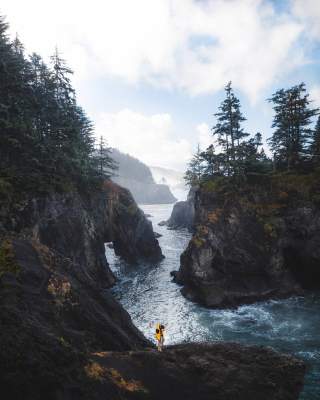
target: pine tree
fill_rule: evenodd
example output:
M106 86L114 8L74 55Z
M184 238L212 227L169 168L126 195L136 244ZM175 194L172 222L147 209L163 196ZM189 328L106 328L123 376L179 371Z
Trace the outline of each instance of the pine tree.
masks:
M246 141L242 143L241 149L242 155L241 169L244 177L250 173L266 173L271 172L272 168L272 163L270 159L268 159L262 146L262 136L260 132L258 132L253 137Z
M317 121L313 134L313 139L310 147L312 159L315 166L320 166L320 117L318 117Z
M52 58L52 68L48 67L37 54L32 54L29 58L25 57L23 45L17 36L11 43L6 33L8 26L0 16L0 171L0 197L1 187L14 186L18 188L20 193L31 190L40 192L44 191L86 188L99 184L101 180L110 176L114 169L114 165L110 157L110 149L105 149L104 175L100 174L96 162L96 157L93 125L76 101L75 91L72 86L70 77L72 72L60 56L57 50Z
M200 183L204 170L204 162L201 151L199 145L198 145L196 153L194 155L190 161L186 172L184 176L184 179L189 186L194 186Z
M105 178L109 178L115 174L115 172L118 168L117 163L113 160L111 156L112 152L112 149L106 145L104 138L101 135L98 145L96 153L96 162L99 175L105 177Z
M2 17L0 17L0 91L1 95L0 100L0 166L3 170L3 174L9 177L15 175L21 177L30 173L33 163L32 150L34 141L32 125L30 117L30 102L32 95L29 84L30 74L29 65L24 57L23 46L17 38L11 43L6 33L8 26Z
M63 106L69 105L73 106L75 103L75 91L72 86L70 76L74 73L66 64L65 60L61 57L59 53L58 48L56 48L54 53L51 57L51 62L53 70L53 80L55 88L55 93L56 99L59 104Z
M213 115L217 118L217 123L212 129L214 136L217 136L218 140L218 144L222 147L225 158L225 168L227 176L239 173L239 164L238 162L241 158L241 152L240 150L242 141L248 134L244 132L241 123L246 120L240 109L241 108L239 99L235 97L231 85L231 81L225 86L226 97L219 107L219 112Z
M302 83L286 90L282 89L276 92L268 101L273 103L273 108L275 112L272 128L276 128L272 136L269 140L270 146L274 154L275 161L278 167L287 169L288 170L299 167L306 157L308 152L309 143L312 136L312 131L310 127L313 117L319 113L319 109L310 107L309 95L306 91L305 84Z
M203 176L208 177L212 177L216 175L221 175L221 170L223 163L224 158L222 154L216 154L215 151L213 144L211 144L205 151L201 152L201 157L203 161L204 165L202 169L202 172Z

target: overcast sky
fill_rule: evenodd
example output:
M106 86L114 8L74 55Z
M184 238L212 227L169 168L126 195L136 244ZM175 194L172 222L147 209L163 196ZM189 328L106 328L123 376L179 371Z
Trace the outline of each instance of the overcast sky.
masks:
M251 134L261 130L265 138L271 134L272 108L265 100L278 88L285 87L305 81L315 103L320 105L320 0L76 0L1 0L0 13L6 16L12 36L18 33L28 53L35 51L47 59L57 45L63 56L74 71L74 81L79 101L96 124L96 134L105 136L109 144L140 159L150 165L167 167L182 170L199 142L203 148L211 142L210 129L214 122L213 115L223 97L223 87L230 79L243 107L247 120L246 127Z

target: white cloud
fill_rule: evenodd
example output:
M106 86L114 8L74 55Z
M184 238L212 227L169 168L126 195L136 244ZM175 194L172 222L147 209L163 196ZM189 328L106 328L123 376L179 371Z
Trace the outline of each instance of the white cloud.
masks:
M315 85L317 86L313 86L310 91L310 98L314 103L312 104L316 107L320 107L320 85Z
M40 0L2 0L0 12L6 14L14 32L19 32L28 49L46 55L57 45L69 60L79 79L94 77L119 77L129 83L135 84L144 81L161 87L182 89L193 95L213 92L222 88L227 81L232 80L235 87L243 90L253 100L279 76L303 61L303 55L294 56L293 47L304 26L287 15L278 15L269 2L261 0L210 0L206 1L188 0L110 0L106 1L96 0L58 0L51 2Z
M123 110L115 113L103 113L97 118L96 127L97 136L103 135L110 146L115 147L124 152L134 156L148 165L155 165L160 167L171 168L183 171L191 156L191 146L187 140L173 137L174 129L174 125L170 114L157 114L149 116L126 109Z
M306 35L313 39L320 41L320 5L319 0L292 0L293 12L296 17L301 20L303 24L308 28L305 31Z
M201 150L204 150L208 148L213 142L213 137L209 127L208 124L204 123L200 123L202 124L197 125L196 130L198 134L198 143Z

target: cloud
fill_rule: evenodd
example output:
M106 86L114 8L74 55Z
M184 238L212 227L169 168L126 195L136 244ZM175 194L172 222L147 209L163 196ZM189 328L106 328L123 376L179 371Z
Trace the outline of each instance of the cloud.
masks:
M191 96L214 92L221 89L227 81L232 80L235 87L242 90L254 101L273 81L304 60L303 52L296 52L295 45L305 26L287 13L277 13L270 1L254 0L209 0L205 1L191 0L110 0L106 1L96 0L87 1L81 0L58 0L51 2L40 0L2 0L0 12L6 15L12 27L12 32L19 32L28 49L46 55L57 45L68 59L76 73L77 80L101 77L117 77L130 84L145 82L162 88L186 90ZM308 3L315 5L318 2L309 0Z
M315 103L313 103L315 107L320 107L320 85L315 85L317 86L313 86L310 91L310 99Z
M196 126L196 130L198 134L198 143L201 150L205 150L206 149L212 144L213 144L214 139L211 132L209 127L208 124L204 123L202 123Z
M173 137L173 133L175 129L171 116L168 114L157 114L149 116L127 109L114 113L103 113L98 116L96 123L96 130L97 136L103 135L110 146L114 147L139 159L148 165L171 168L184 171L185 167L191 156L191 146L187 140Z
M307 29L305 29L305 34L310 38L315 40L320 41L320 11L319 0L292 0L292 7L293 13L297 19L301 21Z

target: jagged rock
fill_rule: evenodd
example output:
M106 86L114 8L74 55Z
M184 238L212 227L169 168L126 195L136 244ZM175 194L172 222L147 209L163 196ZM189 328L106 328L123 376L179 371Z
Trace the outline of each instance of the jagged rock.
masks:
M177 229L186 228L191 232L193 228L194 218L194 206L196 189L195 187L190 189L187 200L185 201L180 201L175 203L170 217L166 224L170 229Z
M27 235L53 249L62 255L71 259L77 267L77 273L91 279L93 285L98 282L102 285L109 286L115 282L114 277L108 266L105 256L105 250L104 243L113 241L115 253L129 262L135 263L140 259L158 261L163 257L158 242L153 234L152 224L138 207L127 189L122 188L115 184L107 181L101 190L97 190L89 195L81 195L77 193L53 194L49 196L31 199L27 201L17 209L10 212L14 215L14 221L8 217L5 225L6 231Z
M102 250L106 241L131 240L133 233L151 229L148 223L144 229L141 214L127 192L120 188L107 185L102 192L92 194L90 198L85 199L78 195L56 195L42 200L38 199L19 208L6 239L2 238L0 250L0 385L2 398L9 400L98 400L107 398L111 400L155 399L170 398L189 400L196 398L200 400L212 399L223 400L252 399L296 400L302 385L305 365L292 357L279 354L269 349L220 343L209 345L192 344L169 347L161 354L150 348L152 344L134 327L128 314L103 286L112 283L106 263L102 259ZM149 256L150 253L133 241L129 246L135 245L134 256Z
M91 279L76 273L77 267L69 258L64 257L38 242L25 239L7 239L0 249L1 256L0 301L0 359L0 385L2 398L7 400L48 399L60 399L60 393L66 392L69 386L79 386L88 351L140 349L150 344L134 326L129 315L109 293L91 285ZM6 267L4 271L4 259Z
M21 370L15 371L16 385L8 386L8 382L3 379L8 376L7 370L1 375L2 393L9 393L13 396L6 399L26 400L46 398L50 400L70 400L74 399L91 400L104 400L107 394L110 400L159 400L166 399L189 400L209 400L213 398L217 400L297 400L303 385L305 366L303 362L293 357L277 353L271 349L252 346L244 346L232 343L217 343L215 344L188 344L167 347L162 353L149 349L142 351L118 352L98 351L77 360L74 354L67 351L49 348L50 361L56 368L56 362L61 368L61 374L48 373L45 369L36 370L37 375L31 375L38 363L31 363L32 369L26 370L26 377L30 379L21 386ZM69 366L67 374L63 362Z
M160 221L158 224L158 226L166 226L167 225L167 221Z
M129 261L136 262L141 258L149 260L159 260L163 256L152 229L152 225L138 208L129 192L110 182L106 182L103 188L85 196L77 193L53 194L49 196L27 200L8 212L3 212L0 248L0 356L2 360L0 368L0 388L5 399L60 399L67 393L66 398L73 398L73 389L77 394L84 371L87 353L92 351L141 349L150 344L132 323L129 315L105 288L112 285L115 279L106 261L104 243L112 241L116 252Z
M196 211L195 220L196 230L186 250L181 256L181 266L179 271L174 274L175 281L184 285L182 292L187 298L212 308L230 307L266 299L287 297L296 294L302 294L304 289L320 287L320 209L317 195L320 191L318 179L306 178L306 187L292 185L287 189L285 183L276 177L270 177L264 182L248 184L237 190L229 186L217 188L203 185L197 194L195 207Z
M297 399L303 384L303 378L305 371L304 363L290 356L280 354L268 348L243 346L232 343L217 343L213 344L193 344L170 346L161 354L154 350L125 353L110 353L97 355L91 360L101 366L105 381L101 383L101 389L94 399L100 399L106 387L114 400L127 399L145 399L160 400L164 399L191 400L243 400L289 400ZM124 383L122 387L112 378L116 375ZM112 376L109 371L114 371ZM130 391L129 387L134 389Z

